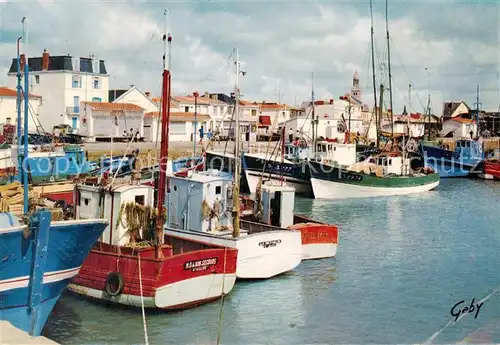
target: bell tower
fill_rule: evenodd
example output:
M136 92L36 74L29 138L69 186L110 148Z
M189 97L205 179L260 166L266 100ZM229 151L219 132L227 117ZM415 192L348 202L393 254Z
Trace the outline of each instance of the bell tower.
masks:
M361 96L362 98L362 94L359 81L359 76L358 71L356 71L353 76L353 82L350 94L351 97L354 98L359 101L362 101Z

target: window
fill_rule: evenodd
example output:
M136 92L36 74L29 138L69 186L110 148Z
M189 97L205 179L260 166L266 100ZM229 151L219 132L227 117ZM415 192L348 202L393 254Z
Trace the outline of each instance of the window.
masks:
M102 102L102 98L98 97L93 97L92 100L92 102Z
M35 84L39 84L40 82L40 76L39 75L35 75Z
M72 87L75 88L80 88L81 86L81 76L77 75L74 75L72 78Z
M145 200L145 196L143 195L139 195L135 196L135 203L142 205L144 205Z
M221 193L221 188L222 190L221 186L216 186L215 189L215 193L216 195L220 195Z
M11 118L9 117L7 118L6 119L6 123L9 124L11 123Z
M99 78L97 77L96 76L93 80L93 88L95 89L99 89L100 87Z
M256 109L252 109L251 111L251 115L254 116L258 115L257 114L257 110Z
M185 107L185 112L189 112L189 106L185 106L184 109Z

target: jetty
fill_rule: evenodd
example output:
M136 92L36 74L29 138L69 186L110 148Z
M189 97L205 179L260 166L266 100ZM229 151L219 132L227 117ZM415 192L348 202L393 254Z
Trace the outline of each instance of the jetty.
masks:
M0 344L5 345L31 345L29 344L38 345L57 345L59 344L45 337L41 336L35 337L31 336L27 333L13 326L10 322L6 321L0 321Z

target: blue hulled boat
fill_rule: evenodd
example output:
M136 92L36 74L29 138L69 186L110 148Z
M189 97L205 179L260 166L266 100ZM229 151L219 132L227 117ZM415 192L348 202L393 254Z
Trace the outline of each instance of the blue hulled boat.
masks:
M69 282L78 272L96 240L101 236L108 224L105 219L92 219L51 222L51 212L43 209L30 214L28 181L30 156L28 152L28 115L24 119L24 132L21 137L21 120L20 101L21 90L20 56L18 50L18 148L24 147L23 154L19 153L20 178L24 186L23 221L7 211L10 206L4 196L0 197L0 320L5 320L34 336L40 335L50 313ZM28 65L26 62L24 72L25 79L24 90L29 90ZM28 91L24 95L24 113L29 114ZM17 183L14 188L18 188Z
M456 146L454 151L452 151L442 147L432 146L421 144L420 149L423 159L425 168L430 168L439 174L441 178L452 177L467 177L485 158L484 149L482 143L474 140L466 139L456 141Z
M51 213L47 211L39 211L32 216L28 225L21 225L18 219L10 213L0 213L0 257L4 259L0 260L0 319L9 321L15 326L35 336L40 335L48 317L63 291L71 280L78 272L94 243L102 233L107 225L106 220L87 220L51 222Z

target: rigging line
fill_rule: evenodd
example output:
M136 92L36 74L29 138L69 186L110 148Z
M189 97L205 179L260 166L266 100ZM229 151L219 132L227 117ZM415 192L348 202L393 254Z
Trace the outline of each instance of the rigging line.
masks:
M453 319L449 320L447 324L442 328L436 332L428 339L423 343L423 345L430 344L432 344L435 339L451 324L453 323L455 324L456 323L466 315L469 315L466 313L462 313L454 323ZM482 299L477 302L478 303L483 303L496 293L500 291L500 286L497 286L490 294L486 296Z
M202 82L207 80L221 69L226 66L227 66L228 63L233 56L233 53L231 53L223 64L220 65L216 70L211 73L210 73L203 78L198 81L201 82Z
M393 48L393 51L395 51L398 53L397 56L403 70L407 78L409 83L413 85L412 86L413 88L414 84L409 75L399 53L395 46L393 41L391 37L390 41ZM422 106L424 109L425 107L420 97L417 92L417 98ZM409 112L411 111L409 110L408 110Z

